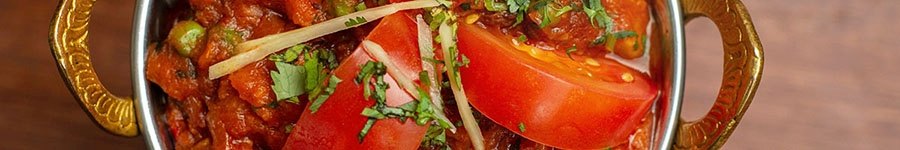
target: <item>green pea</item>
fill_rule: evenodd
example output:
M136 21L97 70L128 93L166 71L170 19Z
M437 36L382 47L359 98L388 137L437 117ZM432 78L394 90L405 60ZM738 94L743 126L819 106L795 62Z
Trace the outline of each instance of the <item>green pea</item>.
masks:
M175 24L169 34L167 41L170 44L174 46L181 55L186 57L190 56L195 48L197 48L206 34L206 29L196 22L191 20L187 20L185 21L181 21Z

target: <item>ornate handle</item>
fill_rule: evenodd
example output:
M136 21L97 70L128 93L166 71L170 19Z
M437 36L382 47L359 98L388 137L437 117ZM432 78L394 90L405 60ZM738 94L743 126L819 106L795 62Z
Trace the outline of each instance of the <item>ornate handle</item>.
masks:
M59 70L69 89L75 96L84 110L90 114L93 120L107 131L117 135L132 137L137 135L138 128L136 124L133 101L131 97L122 97L114 95L107 90L100 81L93 67L87 45L87 38L88 34L87 27L93 5L96 0L61 0L51 24L50 40L51 50L57 62Z
M724 75L717 99L714 105L704 118L699 120L686 122L682 120L679 126L674 147L678 149L718 149L724 144L739 122L752 101L761 78L763 66L763 49L750 17L745 7L740 0L681 0L686 21L702 16L710 18L718 27L722 37L725 57Z

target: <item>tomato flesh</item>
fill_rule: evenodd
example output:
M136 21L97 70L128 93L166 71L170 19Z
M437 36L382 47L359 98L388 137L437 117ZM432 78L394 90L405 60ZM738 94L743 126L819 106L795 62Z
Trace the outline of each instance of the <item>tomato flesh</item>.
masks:
M586 65L587 58L575 56L573 60L557 53L531 49L522 50L522 45L513 45L513 38L473 24L460 23L458 33L459 47L460 53L471 59L467 67L460 68L462 82L473 107L493 121L522 136L543 144L566 149L598 149L613 146L627 142L628 136L633 133L649 109L658 92L647 75L636 71L613 60L602 58L591 58L591 65Z
M428 127L418 125L411 119L407 119L404 123L397 119L386 119L378 120L369 131L362 142L358 140L358 135L365 124L368 118L360 114L364 108L374 105L375 99L366 100L363 94L363 85L359 85L353 82L359 72L361 65L369 61L375 61L362 48L358 48L334 70L333 74L342 80L337 86L334 93L314 114L307 108L297 122L286 144L284 149L416 149L424 136ZM417 46L415 24L410 16L405 13L398 13L383 18L379 25L365 38L383 46L391 59L397 64L403 74L411 78L416 76L421 69L421 63ZM391 106L397 106L416 100L398 86L390 75L385 75L383 80L390 85L386 92L386 105Z

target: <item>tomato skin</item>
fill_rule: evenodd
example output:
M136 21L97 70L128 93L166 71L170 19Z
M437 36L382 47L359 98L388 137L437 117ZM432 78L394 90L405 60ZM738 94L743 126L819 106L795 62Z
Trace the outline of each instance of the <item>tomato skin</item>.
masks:
M460 23L458 35L460 53L470 58L469 66L460 68L461 78L471 104L480 112L495 122L520 135L543 144L566 149L599 149L624 143L646 114L657 93L655 85L651 83L648 76L608 59L598 59L600 71L593 73L593 78L572 73L575 68L562 68L534 58L512 46L511 38L471 24ZM631 74L634 80L626 81L621 76L626 73ZM520 124L524 125L525 133L520 130ZM573 61L566 58L555 61Z
M374 105L375 99L366 100L363 94L363 86L353 82L359 72L360 66L368 61L374 61L362 48L358 48L332 72L343 81L338 84L333 95L313 114L308 108L303 113L297 122L286 144L284 149L416 149L424 136L428 127L418 125L411 119L407 119L404 123L397 119L383 119L376 122L360 144L358 135L368 119L360 114L364 108ZM402 73L410 77L415 77L421 68L416 40L415 24L410 16L404 13L399 13L383 18L380 24L366 38L383 46L392 60L397 63ZM387 106L398 106L416 100L401 89L390 75L386 75L383 80L390 85L387 91L386 102Z

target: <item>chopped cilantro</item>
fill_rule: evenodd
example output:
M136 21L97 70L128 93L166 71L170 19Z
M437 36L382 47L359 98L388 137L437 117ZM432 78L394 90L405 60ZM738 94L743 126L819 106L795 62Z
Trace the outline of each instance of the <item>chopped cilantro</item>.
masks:
M459 65L461 67L467 67L470 62L469 58L464 55L459 55L461 56L461 60L459 61L461 61Z
M541 20L539 26L541 28L543 28L550 24L553 20L552 18L554 17L551 12L550 12L552 8L550 6L548 1L541 1L536 4L536 6L537 10L541 17L540 16Z
M615 26L613 21L606 11L600 0L583 0L583 9L587 16L592 19L590 24L606 28L607 32L611 32Z
M295 125L295 124L292 123L284 126L285 133L289 133L287 134L291 133L291 132L293 129Z
M620 39L625 38L634 37L638 36L636 32L627 30L623 30L625 31L621 31L613 33L606 33L603 35L594 40L592 43L593 44L597 45L605 43L606 44L605 46L610 49L614 47L617 40Z
M409 118L413 119L418 125L425 125L433 120L439 123L433 126L444 128L449 128L451 124L448 122L443 122L439 119L437 119L431 104L430 96L428 92L422 89L418 89L419 99L396 107L387 106L384 94L387 89L387 85L383 80L385 73L383 66L380 62L370 62L363 65L361 72L357 75L356 82L363 85L375 84L374 94L366 96L377 100L375 105L364 109L360 114L369 118L369 120L362 130L359 135L360 140L363 140L371 125L376 121L382 119L395 118L405 122ZM423 87L431 84L430 80L426 78L420 78ZM423 71L419 75L427 77L428 73ZM371 86L366 86L363 88L371 88ZM370 81L374 78L375 81Z
M304 87L306 80L307 69L297 66L291 64L297 59L298 55L305 52L307 48L305 45L302 44L291 47L282 54L272 54L269 59L275 62L277 71L271 71L270 75L274 83L271 87L275 93L278 100L282 100L290 98L294 103L298 102L295 97L305 93L306 91L305 87Z
M375 86L376 86L374 98L379 101L384 101L385 96L384 92L389 86L382 80L382 76L386 74L386 69L384 64L379 62L375 62L369 61L361 66L361 69L356 78L355 83L363 85L365 99L367 100L371 97L373 93L371 84L369 84L373 77L376 77Z
M573 8L570 6L565 6L557 10L555 14L553 15L557 17L561 16L566 13L572 10Z
M511 13L517 13L522 10L527 10L530 4L530 0L507 0L506 2L508 6L508 11Z
M416 119L416 123L419 125L424 125L429 121L430 121L435 117L432 110L431 106L431 102L429 94L427 91L421 89L417 89L419 97L420 96L417 107L416 106L415 112L417 112Z
M362 111L361 115L371 118L378 119L382 119L386 117L384 114L374 109L370 108L364 108L363 113Z
M324 102L329 98L331 94L333 94L336 87L342 80L337 77L332 75L329 81L328 85L324 90L325 93L322 94L317 96L315 100L311 103L309 108L311 111L311 113L315 113Z
M524 133L526 131L524 123L521 123L521 121L518 125L519 131Z
M361 1L360 3L355 6L356 11L361 11L367 9L367 7L365 1Z
M511 13L516 14L516 22L512 25L514 26L520 24L524 19L524 17L527 13L531 4L530 0L507 0L508 10Z
M422 87L431 87L432 83L431 78L429 76L429 72L425 71L421 71L419 74L419 78L420 82L422 85Z
M576 45L572 45L572 47L566 49L566 54L571 60L575 60L574 59L571 55L571 53L577 51L577 49Z
M443 64L443 62L444 61L440 60L433 58L427 58L423 57L422 60L426 61L433 64Z
M498 3L493 0L484 0L484 6L486 10L491 11L502 11L507 10L507 6L502 3Z
M521 35L517 38L517 40L518 42L523 43L527 41L527 37L523 34Z
M583 4L584 4L583 9L589 18L591 18L591 24L605 29L605 32L594 40L591 44L597 45L606 43L605 44L606 49L611 49L615 47L615 44L618 39L633 37L638 36L636 32L627 30L619 31L615 32L615 24L610 16L606 11L603 5L600 0L582 0ZM634 46L636 50L638 46Z
M426 134L421 143L421 145L429 146L442 147L448 149L449 149L449 144L448 146L446 142L447 142L445 129L439 126L429 126L428 130L427 130Z
M539 25L539 27L543 28L551 24L551 23L559 20L558 18L573 9L571 6L564 6L560 7L559 4L551 1L541 1L535 5L535 8L537 8L539 13L541 17L541 21Z
M269 60L276 62L288 62L286 63L294 62L298 57L309 49L310 48L303 44L299 44L287 49L284 53L280 54L276 54L270 55Z
M299 98L295 97L291 97L291 98L285 100L285 101L297 104L298 103L300 102Z
M314 113L318 108L334 92L336 85L342 81L335 76L329 74L328 70L335 68L337 64L333 54L328 50L310 50L310 47L301 44L287 49L284 53L271 55L269 59L275 62L277 71L271 71L270 76L274 82L271 87L276 95L278 101L285 101L293 103L300 103L298 96L304 94L309 94L308 98L312 103L310 108ZM303 58L303 63L299 65L294 65L301 55ZM329 78L331 79L326 85L325 80Z
M306 73L305 70L297 66L282 62L275 62L276 67L278 71L271 71L270 75L274 83L271 87L275 94L277 99L280 100L298 96L304 93L305 91L301 83L305 82L303 79Z
M302 64L303 68L307 70L306 79L305 89L315 89L320 86L322 82L324 82L325 77L324 76L328 74L320 70L324 70L324 66L320 63L319 58L315 56L318 55L318 51L311 53L308 53L304 58L304 63ZM319 91L314 92L310 92L317 95Z
M365 18L361 16L360 17L352 18L345 22L345 26L350 27L359 25L367 22L366 18Z
M378 119L370 118L369 118L364 126L358 135L359 144L360 143L362 143L365 137L374 124Z
M624 30L626 31L622 31L616 32L612 34L615 38L620 38L618 39L632 37L638 36L636 32L632 31Z

